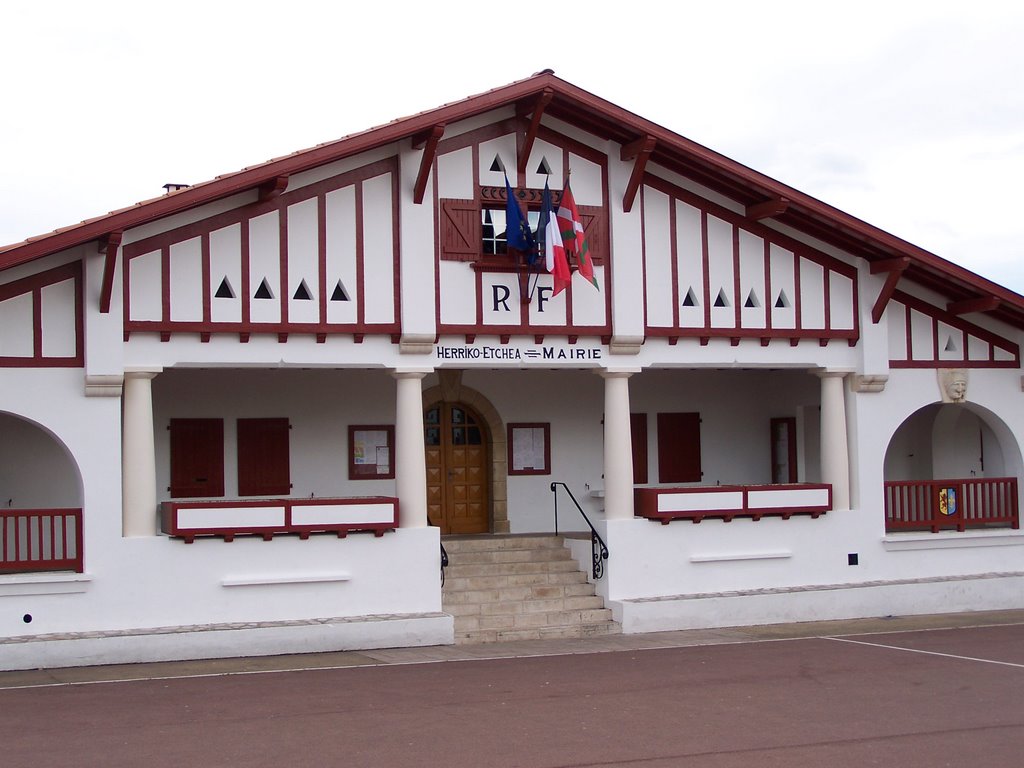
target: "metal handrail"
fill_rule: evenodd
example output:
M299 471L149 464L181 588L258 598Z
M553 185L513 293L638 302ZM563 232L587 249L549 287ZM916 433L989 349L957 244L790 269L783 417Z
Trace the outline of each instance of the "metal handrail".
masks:
M554 496L554 533L558 535L558 500L557 486L563 487L591 530L592 556L592 575L595 580L602 578L604 571L604 560L608 560L609 554L608 549L603 539L599 534L567 485L562 482L551 482L550 489Z
M449 564L449 556L442 542L440 542L440 564L441 586L443 588L445 581L445 569ZM427 520L428 526L433 527L433 524L428 515Z

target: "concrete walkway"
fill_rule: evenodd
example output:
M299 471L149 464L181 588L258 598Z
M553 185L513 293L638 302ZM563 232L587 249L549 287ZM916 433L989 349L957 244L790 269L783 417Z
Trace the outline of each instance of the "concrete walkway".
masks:
M474 660L523 658L750 643L791 639L862 635L944 629L1024 624L1024 610L1014 610L787 624L747 627L678 631L568 639L523 641L474 645L438 646L257 657L0 672L0 689L25 688L136 680L170 679L368 666L411 665Z

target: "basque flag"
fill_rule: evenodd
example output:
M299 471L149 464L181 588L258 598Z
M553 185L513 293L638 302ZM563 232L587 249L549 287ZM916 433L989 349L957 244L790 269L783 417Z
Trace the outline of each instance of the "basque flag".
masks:
M599 289L598 283L594 274L593 263L579 213L570 189L569 178L566 179L557 214L558 226L564 246L565 257L574 256L578 266L579 273L586 279Z
M544 234L544 246L546 269L552 274L554 283L553 295L556 296L570 284L571 274L563 241L563 237L560 231L559 220L552 209L550 192L546 183L542 202L541 221L546 223Z

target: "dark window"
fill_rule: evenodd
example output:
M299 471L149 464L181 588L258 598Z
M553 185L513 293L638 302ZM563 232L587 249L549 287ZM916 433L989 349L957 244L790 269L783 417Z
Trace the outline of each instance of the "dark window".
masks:
M666 483L698 482L702 479L700 439L700 414L695 413L658 413L657 418L657 429L659 482Z
M263 496L286 495L290 493L289 423L287 418L254 418L237 420L238 492L240 496Z
M224 497L224 443L222 419L170 419L170 493L173 498Z

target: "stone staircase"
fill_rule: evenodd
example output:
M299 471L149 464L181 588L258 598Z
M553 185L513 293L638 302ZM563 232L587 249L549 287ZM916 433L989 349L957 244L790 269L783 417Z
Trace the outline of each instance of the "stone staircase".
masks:
M459 644L482 643L517 640L565 638L618 634L621 630L600 598L565 546L563 537L551 535L495 535L460 538L445 537L443 542L450 561L442 594L443 610L454 617L455 642Z

